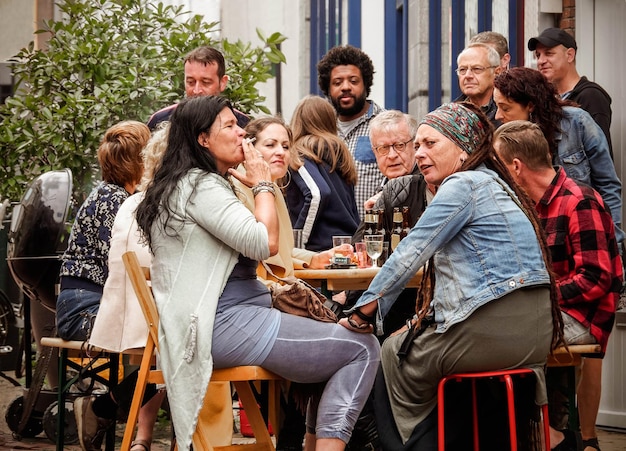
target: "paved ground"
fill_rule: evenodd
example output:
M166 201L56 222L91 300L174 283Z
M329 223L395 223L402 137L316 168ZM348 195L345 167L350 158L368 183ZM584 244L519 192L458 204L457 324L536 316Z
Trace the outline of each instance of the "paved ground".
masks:
M33 438L24 438L20 441L16 441L5 420L7 408L15 399L22 395L23 391L22 387L14 387L11 383L0 377L0 450L24 450L55 451L55 444L48 438L44 432ZM171 430L169 422L165 420L156 425L152 445L152 451L170 451ZM117 425L116 434L116 449L119 449L124 431L125 424ZM253 443L254 439L242 437L241 434L236 433L233 440L235 444ZM66 450L75 451L80 451L81 447L76 444L64 446ZM238 417L235 413L235 427L238 427Z
M21 387L15 387L5 380L0 377L0 450L25 450L54 451L56 446L48 439L44 432L34 438L24 439L20 441L15 440L5 421L5 415L8 405L23 393ZM603 451L626 451L626 431L615 432L600 430L599 435L600 444ZM157 425L151 451L169 451L171 431L168 422ZM118 427L116 434L118 448L121 441L124 424ZM249 442L251 439L242 438L238 433L235 437L235 441L239 443ZM80 447L76 445L70 445L65 447L66 450L75 451L79 451Z

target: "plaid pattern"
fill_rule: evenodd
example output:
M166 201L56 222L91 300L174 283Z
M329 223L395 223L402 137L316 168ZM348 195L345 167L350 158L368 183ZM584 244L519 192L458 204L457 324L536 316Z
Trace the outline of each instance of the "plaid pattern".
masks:
M369 138L369 123L370 119L385 110L370 99L370 107L367 113L361 117L356 126L349 131L345 136L339 130L339 136L346 141L349 149L355 160L358 178L355 188L355 198L360 220L364 220L364 202L374 195L379 189L384 178L378 167L372 147Z
M591 334L597 339L604 354L615 317L615 312L622 283L622 265L617 245L613 220L600 195L593 189L566 176L565 171L560 167L553 181L536 207L547 235L548 246L551 252L553 269L556 273L561 309L590 329Z

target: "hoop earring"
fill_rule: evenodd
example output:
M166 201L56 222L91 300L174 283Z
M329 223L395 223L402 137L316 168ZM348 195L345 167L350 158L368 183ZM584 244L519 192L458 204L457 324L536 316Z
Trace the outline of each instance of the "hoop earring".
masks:
M292 179L291 172L288 170L285 176L281 181L281 185L279 186L283 189L290 185ZM286 179L287 179L287 182L285 183L282 182Z

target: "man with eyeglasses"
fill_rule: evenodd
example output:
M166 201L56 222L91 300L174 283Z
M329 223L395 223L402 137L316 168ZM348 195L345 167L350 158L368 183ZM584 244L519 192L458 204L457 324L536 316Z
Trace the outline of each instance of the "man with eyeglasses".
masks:
M380 113L370 121L369 136L378 167L384 178L373 196L366 200L363 206L365 210L372 209L380 196L383 186L391 179L418 172L413 141L416 133L417 121L409 115L396 110L389 110ZM391 211L388 215L391 219Z
M494 118L498 109L493 100L494 79L496 75L501 72L500 57L498 53L492 46L482 43L472 43L465 48L457 57L457 67L456 72L458 76L460 89L463 94L455 101L468 101L481 108L496 128L502 123Z

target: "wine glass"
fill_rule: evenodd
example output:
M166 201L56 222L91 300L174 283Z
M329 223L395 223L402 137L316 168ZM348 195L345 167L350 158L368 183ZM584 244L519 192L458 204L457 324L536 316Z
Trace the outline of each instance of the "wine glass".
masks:
M378 259L382 253L383 249L383 235L365 235L364 239L366 246L366 251L368 255L374 262L374 267L378 267Z

